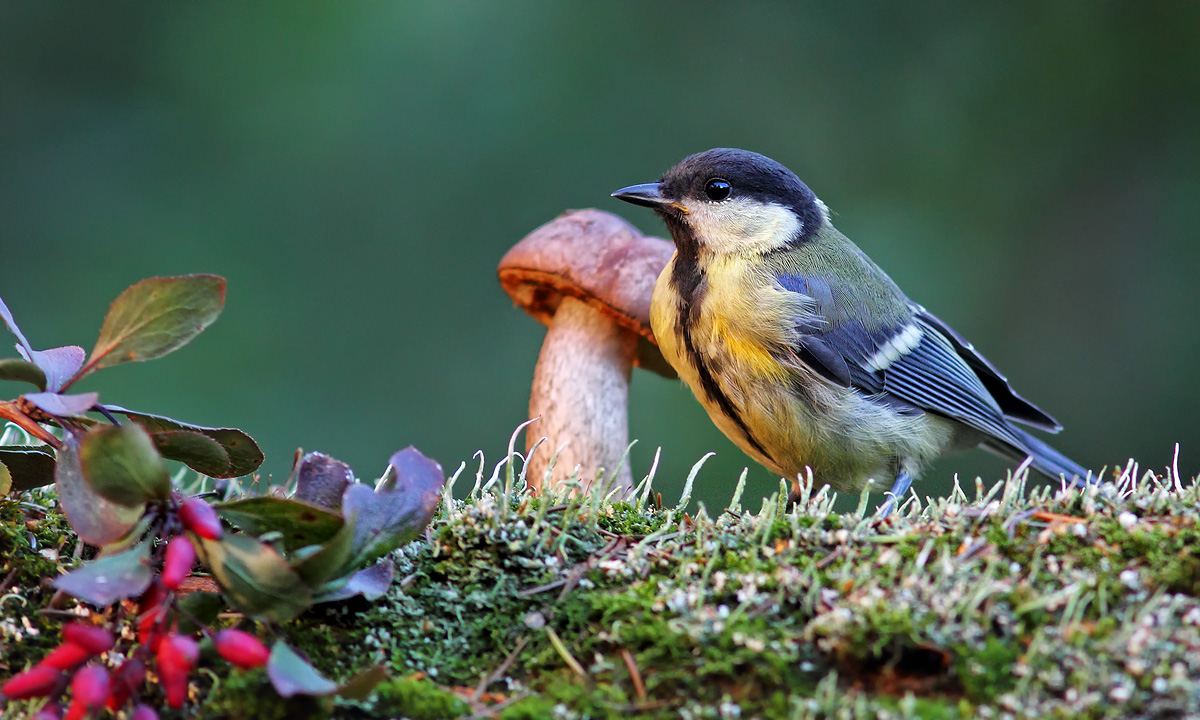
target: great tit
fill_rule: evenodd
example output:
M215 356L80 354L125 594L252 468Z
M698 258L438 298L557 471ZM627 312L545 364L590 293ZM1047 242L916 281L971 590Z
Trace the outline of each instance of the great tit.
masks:
M874 262L831 224L827 207L795 174L774 160L745 150L718 148L687 157L655 182L620 189L612 197L653 209L664 219L677 249L652 291L651 325L663 355L690 387L719 429L763 466L793 480L808 466L817 481L843 491L860 492L869 480L893 485L882 514L886 515L928 462L955 449L980 446L1016 463L1030 457L1032 467L1052 478L1089 481L1086 470L1013 422L1056 433L1062 425L1016 393L993 365L945 323L908 297Z

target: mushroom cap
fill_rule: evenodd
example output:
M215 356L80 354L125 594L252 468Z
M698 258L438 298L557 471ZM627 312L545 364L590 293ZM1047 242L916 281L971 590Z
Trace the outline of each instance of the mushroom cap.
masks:
M568 211L532 232L506 253L499 263L498 274L502 286L515 303L548 327L564 296L574 297L613 318L615 322L640 336L635 364L667 377L677 376L659 351L650 326L650 303L655 282L675 251L671 241L643 235L627 221L613 214L593 209Z

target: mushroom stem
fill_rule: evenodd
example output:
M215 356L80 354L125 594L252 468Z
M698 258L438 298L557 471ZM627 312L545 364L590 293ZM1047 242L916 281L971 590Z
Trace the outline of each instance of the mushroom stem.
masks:
M610 473L616 468L628 446L628 387L637 345L638 335L615 324L612 318L581 301L568 297L563 299L546 334L535 371L530 403L530 416L540 418L527 428L527 453L543 436L548 440L528 462L526 476L530 485L540 490L545 482L552 486L569 479L579 465L579 478L585 488L589 488L600 470ZM632 488L631 472L627 462L614 479L612 487ZM558 455L552 476L547 479L545 474L556 450Z

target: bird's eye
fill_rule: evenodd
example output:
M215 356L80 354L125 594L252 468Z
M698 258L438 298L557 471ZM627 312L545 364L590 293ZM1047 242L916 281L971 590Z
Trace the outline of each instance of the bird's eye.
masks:
M704 192L709 199L715 202L721 201L727 198L731 192L731 186L729 182L720 178L714 178L707 181L704 188Z

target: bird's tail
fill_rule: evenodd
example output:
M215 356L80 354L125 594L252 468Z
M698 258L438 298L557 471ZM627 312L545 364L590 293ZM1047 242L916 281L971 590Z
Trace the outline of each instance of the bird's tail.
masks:
M1032 458L1032 468L1054 480L1064 478L1073 484L1079 485L1097 482L1098 476L1067 457L1042 440L1019 428L1009 425L1010 429L1022 443L1019 447L997 440L990 439L983 444L986 449L1014 462L1022 462L1027 457Z

